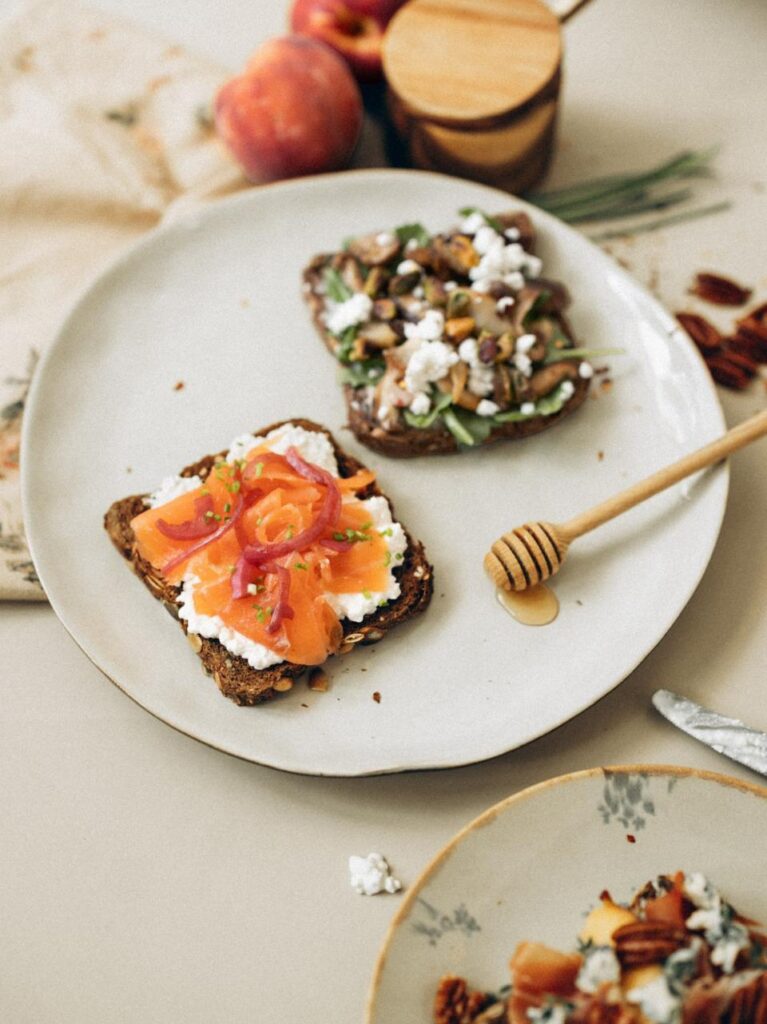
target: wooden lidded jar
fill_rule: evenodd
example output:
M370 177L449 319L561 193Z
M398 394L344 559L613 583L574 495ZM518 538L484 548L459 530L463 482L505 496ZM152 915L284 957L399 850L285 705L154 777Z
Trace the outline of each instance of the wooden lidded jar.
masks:
M541 0L410 0L395 15L385 37L383 55L390 113L396 128L409 147L411 159L416 166L470 178L514 192L525 191L542 177L552 154L561 72L562 44L559 19Z

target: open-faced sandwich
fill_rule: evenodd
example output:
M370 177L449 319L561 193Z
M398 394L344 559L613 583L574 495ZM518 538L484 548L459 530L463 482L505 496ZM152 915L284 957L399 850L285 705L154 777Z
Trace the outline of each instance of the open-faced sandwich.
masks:
M290 688L295 677L332 656L382 639L391 628L424 610L432 596L432 570L421 547L394 518L392 507L375 482L375 475L342 450L326 429L309 421L293 419L235 439L227 451L204 458L164 481L156 493L131 496L114 503L105 515L105 527L115 545L149 589L178 620L203 663L224 694L239 704L254 705Z
M304 292L322 338L341 366L351 429L364 445L388 455L405 457L453 451L502 439L523 438L543 431L583 404L594 371L576 345L564 314L569 298L562 284L542 277L542 260L533 254L534 232L529 217L521 211L490 216L477 210L462 210L458 229L431 236L419 223L349 239L342 251L316 256L304 272Z
M510 961L511 983L508 996L470 990L463 978L449 975L441 980L435 1001L434 1024L612 1024L764 1024L767 1020L767 938L751 919L741 916L702 874L677 872L674 876L662 876L644 886L626 907L614 902L606 891L588 916L579 935L577 952L563 953L536 942L520 942Z

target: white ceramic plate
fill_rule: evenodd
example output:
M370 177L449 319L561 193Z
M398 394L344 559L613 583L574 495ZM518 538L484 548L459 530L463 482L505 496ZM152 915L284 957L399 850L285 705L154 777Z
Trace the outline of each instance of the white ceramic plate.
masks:
M460 832L435 858L408 892L387 934L378 959L368 1001L366 1024L431 1024L434 993L443 974L460 974L479 990L496 991L509 981L508 961L518 942L529 939L570 952L585 914L606 888L616 900L627 901L642 884L662 873L703 871L742 913L767 923L763 851L767 842L767 789L717 774L676 767L636 766L609 769L599 768L567 775L533 786L492 807Z
M693 592L712 554L727 495L726 468L652 502L577 543L556 583L562 611L554 625L537 629L519 626L498 606L482 569L482 555L499 533L530 518L564 519L723 432L723 419L714 391L696 351L657 303L602 253L566 226L532 208L546 272L567 282L573 294L572 323L584 345L622 347L626 355L611 360L616 384L559 426L537 437L458 456L393 461L366 451L343 428L345 414L334 361L316 336L300 293L300 270L314 253L334 247L348 234L420 219L433 230L454 223L457 207L476 204L494 211L521 204L502 193L440 175L386 170L321 177L256 189L211 206L150 236L104 274L80 300L37 372L25 419L23 482L27 526L34 558L51 603L75 639L98 666L133 699L175 728L228 752L280 768L314 774L350 775L458 765L490 757L525 743L582 711L623 679L664 635ZM332 690L313 694L301 682L290 694L256 709L241 709L222 697L163 608L128 571L101 528L102 514L117 497L151 490L166 476L250 429L299 415L325 423L351 452L376 469L403 522L422 540L435 567L436 592L430 610L380 644L331 664Z

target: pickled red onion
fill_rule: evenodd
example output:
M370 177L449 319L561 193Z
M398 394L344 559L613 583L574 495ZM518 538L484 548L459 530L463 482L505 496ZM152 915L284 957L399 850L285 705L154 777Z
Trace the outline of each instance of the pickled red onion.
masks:
M270 563L264 566L264 570L269 573L277 573L279 584L278 597L269 623L266 629L268 633L273 634L279 629L285 619L294 619L294 611L288 602L290 587L290 572L285 566Z
M170 559L162 568L162 572L167 575L172 570L195 554L223 536L236 525L245 507L245 501L239 496L229 519L220 526L211 534L198 543Z
M195 499L194 506L196 514L194 518L178 524L169 523L165 519L159 518L156 524L158 529L163 535L176 540L192 540L212 534L218 528L212 518L214 508L213 499L209 494Z

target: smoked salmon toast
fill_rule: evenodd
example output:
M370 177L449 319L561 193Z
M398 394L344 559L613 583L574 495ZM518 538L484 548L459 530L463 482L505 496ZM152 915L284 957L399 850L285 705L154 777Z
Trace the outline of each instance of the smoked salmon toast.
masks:
M291 688L293 680L311 666L321 666L331 655L347 653L357 645L379 642L391 628L425 610L433 593L432 571L422 547L393 516L392 506L377 486L375 475L343 451L325 428L301 419L278 423L234 440L227 451L206 457L164 481L156 493L130 496L114 503L105 515L105 527L114 544L152 593L178 621L198 655L224 695L241 705L255 705Z
M350 426L360 442L389 456L407 457L457 451L504 439L524 438L547 429L582 405L594 374L586 350L577 348L564 312L570 300L564 286L543 276L543 262L534 253L535 233L529 217L519 210L492 216L475 209L463 209L458 228L434 235L417 223L349 239L341 251L316 256L304 272L304 294L321 337L340 364Z
M433 1024L597 1024L763 1024L767 1019L767 938L754 921L738 913L703 874L678 872L670 876L664 874L641 888L627 906L614 902L606 890L581 927L577 951L565 953L536 942L520 942L510 960L511 980L507 996L469 989L464 979L453 975L442 979L435 998Z

